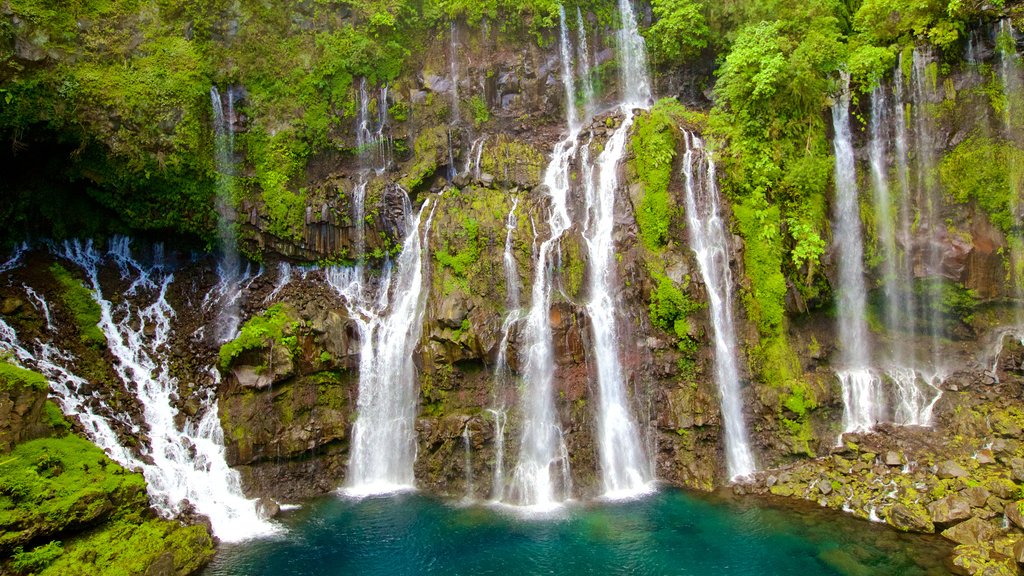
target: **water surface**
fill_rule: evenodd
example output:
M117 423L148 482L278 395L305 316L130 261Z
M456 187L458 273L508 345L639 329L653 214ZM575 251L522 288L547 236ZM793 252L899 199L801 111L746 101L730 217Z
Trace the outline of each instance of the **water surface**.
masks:
M558 518L524 518L501 508L453 505L416 493L358 501L337 497L321 499L280 518L289 531L282 537L223 546L204 575L387 575L400 574L487 575L677 574L686 575L903 575L944 574L943 559L950 549L938 538L900 534L888 528L808 506L791 509L768 507L763 500L720 498L666 489L642 500L616 503L589 503L567 507Z

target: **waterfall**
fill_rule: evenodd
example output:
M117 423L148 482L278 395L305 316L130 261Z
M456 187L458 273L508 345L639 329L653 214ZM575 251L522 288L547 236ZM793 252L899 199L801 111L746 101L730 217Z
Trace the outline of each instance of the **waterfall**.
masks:
M1023 84L1019 69L1020 58L1016 50L1016 37L1011 22L1004 18L999 21L996 33L996 43L1000 61L999 73L1003 89L1004 103L1003 126L1005 133L1004 137L1010 143L1017 143L1019 135L1016 131L1012 120L1014 112L1013 105L1018 99ZM1014 323L1019 327L1024 326L1024 283L1024 243L1019 236L1012 235L1008 237L1011 278L1014 295L1017 301ZM1009 166L1011 192L1010 197L1010 210L1017 217L1016 224L1020 225L1020 217L1021 191L1018 185L1020 167Z
M581 171L585 185L586 222L583 235L587 246L590 297L586 307L590 321L599 392L597 417L598 441L601 475L606 498L630 497L650 490L653 473L629 401L621 359L618 332L616 291L620 285L616 267L614 233L616 193L619 189L618 169L626 151L626 140L634 119L633 107L648 108L651 99L644 41L638 32L632 6L628 0L620 0L619 5L623 28L619 33L620 83L625 88L620 106L624 118L605 144L594 165L590 166L588 148L584 148Z
M868 430L882 419L884 407L880 381L869 368L868 330L865 318L866 310L866 291L863 273L863 249L854 158L849 119L849 76L844 74L844 87L832 107L834 132L836 198L834 202L833 241L837 251L838 263L838 297L837 308L839 341L843 343L841 363L837 373L843 392L844 405L843 432Z
M648 107L652 99L652 95L647 65L646 47L643 38L639 33L635 14L630 0L618 0L618 7L623 28L618 32L620 71L620 80L623 92L622 98L623 108Z
M234 231L234 223L236 216L234 206L234 135L233 122L235 117L234 104L234 90L228 89L228 115L224 114L223 101L216 86L212 86L210 90L211 103L214 117L215 145L215 162L218 175L215 205L218 218L217 230L221 253L218 265L218 272L228 285L238 284L241 262ZM218 306L218 321L215 326L215 337L217 342L225 342L236 337L241 320L240 315L241 302L236 298L219 299Z
M466 486L464 500L468 502L473 500L474 496L472 461L472 442L471 433L468 420L464 426L462 435L462 439L464 446L464 464L465 480Z
M451 91L451 102L450 125L458 125L461 121L459 97L458 33L456 21L453 20L450 25L449 67L450 79L452 84Z
M4 262L0 264L0 273L3 273L13 269L19 266L21 262L21 259L28 250L28 244L24 242L15 246L10 257Z
M569 126L576 126L578 122L576 107L576 91L573 67L572 66L572 52L568 32L564 7L559 3L560 30L561 70L564 91L566 96L566 115Z
M497 409L488 409L487 411L493 416L495 423L495 463L493 475L491 501L500 502L504 496L505 484L504 463L505 451L504 447L505 441L505 429L507 422L507 414L505 410Z
M884 320L890 339L888 366L885 370L886 377L893 386L893 422L900 425L929 425L932 407L939 397L936 376L927 376L917 369L915 355L908 349L907 342L913 331L913 283L912 272L907 265L909 261L909 206L906 202L907 169L905 164L906 146L906 129L901 100L902 94L902 78L897 75L895 108L896 122L896 156L900 158L897 169L901 195L900 234L904 249L902 257L897 248L896 214L894 214L888 179L887 138L885 127L891 125L890 110L883 86L876 87L871 94L871 106L869 154L877 236L881 251L881 276L884 300Z
M388 261L375 294L365 285L360 268L330 268L325 271L327 281L342 298L352 320L356 323L360 342L359 381L357 407L358 416L353 427L350 463L345 493L355 496L382 494L412 488L414 484L413 466L416 450L414 429L417 399L417 378L413 357L421 333L425 308L424 262L429 256L429 233L433 215L432 209L421 232L421 220L430 203L426 201L414 218L408 195L402 193L405 220L403 248L394 266Z
M589 114L590 110L595 98L594 87L591 69L590 58L590 54L587 40L585 22L580 8L577 6L577 56L578 72L581 79L584 99L586 103L585 114Z
M730 264L729 237L721 211L714 163L698 137L687 132L685 136L686 152L683 161L685 184L685 209L690 244L696 256L701 275L707 291L715 345L715 377L721 400L722 414L725 430L728 475L734 479L749 475L757 469L749 444L742 408L738 362L738 349L733 316L733 301L734 285ZM707 164L703 178L698 169L702 160Z
M943 318L940 305L942 284L942 267L941 230L944 226L940 216L941 195L936 180L936 166L935 153L938 148L934 135L932 111L924 109L932 99L934 78L929 79L927 69L931 61L931 55L922 48L915 48L912 55L911 91L913 115L915 120L916 182L916 205L920 211L920 221L926 231L924 235L928 240L927 248L923 256L924 267L931 284L923 293L921 308L930 311L930 331L932 364L937 367L942 365L941 340L944 333ZM918 231L918 237L923 235Z
M197 423L187 419L181 428L176 422L178 411L174 404L181 388L170 367L170 340L175 313L167 300L167 292L174 278L174 274L159 262L148 267L133 259L128 239L113 240L109 252L104 255L95 250L91 242L66 242L60 255L78 266L85 274L94 299L101 309L100 327L106 337L115 372L141 404L149 445L142 449L146 459L142 466L154 507L170 517L183 511L186 503L194 505L197 511L210 519L215 535L223 541L231 542L273 533L278 529L258 516L254 500L246 499L241 490L239 474L228 466L224 456L223 435L217 413L217 403L212 391L203 403L206 409ZM105 298L98 267L106 259L117 265L123 279L132 283L116 304Z
M124 467L130 469L140 469L144 466L120 441L108 417L97 412L91 405L96 403L105 412L110 413L110 407L101 400L96 392L88 393L89 383L66 368L76 362L73 357L47 343L36 341L35 352L31 352L22 346L13 328L0 318L0 349L12 353L21 364L39 371L47 378L51 395L57 402L66 416L78 419L90 440L105 451L107 455Z
M553 394L554 355L550 317L554 279L553 263L560 240L571 224L568 208L568 195L571 185L570 165L576 154L580 127L576 121L574 88L568 51L562 50L562 81L566 99L568 133L555 147L550 161L544 172L543 182L549 194L548 221L549 236L536 249L536 265L531 291L531 299L523 331L525 346L525 385L522 389L520 406L523 412L518 460L505 496L510 503L543 510L555 507L571 493L568 453L555 410ZM566 36L563 16L561 37Z

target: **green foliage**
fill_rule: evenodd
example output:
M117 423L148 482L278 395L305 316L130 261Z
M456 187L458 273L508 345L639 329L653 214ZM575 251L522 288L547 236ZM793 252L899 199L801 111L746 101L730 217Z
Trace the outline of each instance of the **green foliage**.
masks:
M12 557L11 567L18 573L23 574L29 574L38 573L54 562L57 558L63 554L64 550L60 541L52 541L27 552L23 551L20 547L16 549Z
M647 45L655 61L661 63L676 63L697 56L708 44L709 31L701 4L694 0L652 0L651 6L655 21L644 33Z
M959 144L955 149L942 159L940 173L944 188L954 201L961 204L973 201L986 213L993 224L1008 235L1014 232L1018 222L1014 214L1015 199L1024 188L1024 151L1011 143L998 141L982 136L972 136Z
M744 261L751 287L742 297L749 317L756 325L762 336L772 337L782 335L785 322L785 308L786 280L782 273L783 252L781 238L778 206L768 206L755 200L733 204L733 210L738 229L745 240Z
M42 417L42 422L50 428L60 433L67 432L71 427L70 423L66 420L60 407L54 401L48 400L44 403Z
M298 326L299 322L295 317L294 311L286 304L279 303L273 305L263 313L253 317L244 324L237 338L222 345L219 351L219 361L222 369L227 369L236 358L246 351L262 349L276 342L280 342L286 346L294 353L298 340L291 334Z
M478 128L483 124L490 120L490 112L485 101L479 94L471 96L469 102L474 122L474 126Z
M438 167L445 161L449 135L445 126L439 125L424 129L416 138L414 145L415 162L400 182L401 187L409 191L415 191L431 176L435 173Z
M91 291L59 264L55 263L50 268L51 273L60 286L62 301L72 315L78 330L81 341L90 346L101 347L107 345L105 336L98 326L101 319L101 308L95 300Z
M6 390L27 389L39 391L46 391L49 387L47 380L40 374L0 360L0 390Z
M434 252L434 259L443 267L450 268L459 279L466 279L479 260L481 251L479 223L475 218L467 217L462 222L461 229L457 234L458 242L465 247L459 250L452 250L451 244L446 240L444 248L439 249Z
M685 376L692 376L694 369L694 357L697 347L697 341L690 335L691 329L688 316L704 307L701 304L692 300L684 291L690 282L688 276L681 290L663 273L652 270L652 275L656 283L655 287L651 294L648 310L650 319L653 325L664 331L675 335L677 339L677 347L685 355L680 361L680 371Z
M633 153L633 165L639 179L644 185L643 193L636 216L644 246L651 250L659 250L667 243L674 202L668 190L672 174L673 159L676 155L676 124L671 114L674 99L663 99L647 113L636 118L633 137L631 142Z
M963 19L972 16L954 8L944 0L864 0L855 14L853 22L856 30L873 43L878 44L907 43L915 37L925 39L937 47L944 49L953 48L963 28ZM950 19L950 10L960 13L958 19Z
M952 324L956 323L969 324L973 321L975 311L978 305L978 297L975 291L966 288L961 284L930 278L917 281L914 287L915 294L920 300L933 303L937 308L946 322ZM940 329L948 329L948 326L944 326Z

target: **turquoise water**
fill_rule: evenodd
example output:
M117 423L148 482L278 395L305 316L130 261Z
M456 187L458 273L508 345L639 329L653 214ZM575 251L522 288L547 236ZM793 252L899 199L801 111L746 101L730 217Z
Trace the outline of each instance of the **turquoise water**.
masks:
M380 575L407 574L470 575L686 574L691 575L909 575L946 573L941 563L948 550L937 537L909 536L881 526L810 507L783 509L766 507L764 501L726 499L667 490L639 501L569 506L559 518L530 519L486 506L455 506L417 493L354 502L340 497L319 500L281 516L289 534L276 539L223 546L205 576L250 575Z

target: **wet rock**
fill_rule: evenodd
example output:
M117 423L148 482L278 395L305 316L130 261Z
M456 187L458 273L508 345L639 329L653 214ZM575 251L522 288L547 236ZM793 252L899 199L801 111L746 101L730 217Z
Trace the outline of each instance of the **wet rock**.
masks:
M983 487L977 486L967 488L961 491L960 495L968 501L973 508L983 508L985 505L991 493Z
M993 557L984 546L976 545L961 545L954 548L953 567L953 573L968 576L980 575L987 576L1015 576L1017 572L1016 568L1009 559Z
M941 479L960 478L967 477L968 473L958 464L951 460L946 460L938 465L936 475Z
M886 522L899 530L908 532L933 533L935 530L934 525L925 509L917 504L898 503L890 508L886 514Z
M1019 540L1013 545L1012 550L1012 558L1015 562L1020 563L1024 563L1024 540Z
M1022 507L1024 507L1024 500L1018 500L1018 501L1007 504L1003 510L1008 521L1017 527L1024 529L1024 513L1022 513Z
M903 465L903 458L898 452L889 450L891 451L886 452L885 459L885 465L893 467L898 467Z
M280 513L280 507L278 503L272 499L263 497L257 500L256 505L256 512L261 518L268 519L275 517Z
M942 532L943 537L959 544L980 544L987 543L994 539L998 533L998 529L989 522L978 518L971 518L968 520L960 523Z
M822 479L817 483L817 487L820 492L824 495L829 495L833 490L831 483L826 479Z
M984 449L977 452L976 459L979 465L986 465L996 463L992 451L989 449Z
M955 495L951 495L928 504L927 508L933 522L938 525L950 525L967 519L971 517L971 509L970 502L964 498Z
M1015 482L1024 482L1024 459L1018 458L1014 458L1010 460L1010 465L1011 479Z

